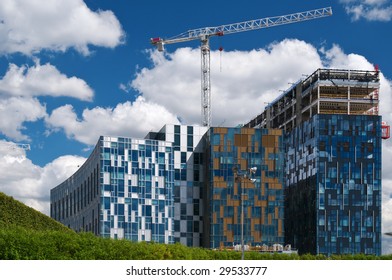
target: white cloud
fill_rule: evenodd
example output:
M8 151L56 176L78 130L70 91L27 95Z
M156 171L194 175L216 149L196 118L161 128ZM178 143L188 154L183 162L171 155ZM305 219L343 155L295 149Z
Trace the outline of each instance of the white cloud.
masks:
M224 126L236 125L248 120L262 111L266 102L270 102L279 94L279 90L289 88L288 83L297 81L304 74L309 74L321 66L321 61L316 49L303 41L287 39L283 41L271 44L267 50L262 49L249 51L242 51L222 52L221 69L220 71L220 51L211 51L211 73L212 125L218 125L224 122ZM165 56L156 51L150 52L150 57L153 63L152 68L142 68L137 76L129 85L144 95L146 99L161 104L171 112L176 112L185 123L201 123L200 49L181 48Z
M48 63L42 66L38 60L35 65L30 67L26 65L20 66L10 63L7 71L0 81L0 95L9 96L22 96L26 97L37 96L44 96L46 95L55 97L62 96L67 96L87 101L91 101L93 96L93 90L89 87L85 81L76 77L68 77L60 72L56 67Z
M378 21L387 22L392 19L392 5L388 5L388 0L340 0L340 2L344 4L347 14L351 15L352 20L355 21L359 20L363 18L369 21Z
M34 122L45 117L46 115L46 108L35 98L10 97L10 98L0 99L0 132L6 136L17 141L24 140L28 140L29 136L23 135L21 131L25 128L23 124L26 122Z
M70 48L74 48L78 51L84 54L89 54L89 45L99 46L113 48L122 43L124 32L118 20L111 11L103 11L99 10L95 12L89 9L83 0L54 0L42 2L42 0L2 0L0 3L0 54L7 54L19 52L28 55L33 54L42 50L61 51L63 52Z
M42 167L35 165L27 158L24 150L15 146L12 142L7 142L0 139L0 171L0 191L16 199L37 210L49 215L50 205L50 189L61 183L74 173L78 167L82 165L86 159L78 156L63 156L58 158Z
M84 109L81 120L79 120L71 105L66 105L55 109L52 113L46 120L49 129L54 130L62 129L66 132L67 137L89 145L92 145L96 143L100 135L128 136L140 138L145 136L147 132L159 130L164 124L173 124L178 123L176 116L172 114L162 106L152 102L148 102L142 97L138 97L134 103L126 102L122 104L118 104L115 108L106 108L98 107L91 109Z
M5 74L0 80L0 133L11 139L18 141L23 140L29 140L29 137L23 134L24 127L25 122L35 122L43 118L47 115L45 105L41 104L37 97L42 96L54 96L52 97L66 96L75 98L86 101L92 100L94 94L92 89L88 86L84 80L74 77L68 77L60 72L57 68L50 64L41 65L37 60L35 65L30 67L25 65L20 67L14 64L9 64L9 68Z

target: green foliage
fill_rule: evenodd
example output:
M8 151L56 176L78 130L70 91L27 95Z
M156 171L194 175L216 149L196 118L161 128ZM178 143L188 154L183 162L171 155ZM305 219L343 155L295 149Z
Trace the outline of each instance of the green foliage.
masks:
M39 230L51 230L72 232L72 231L60 223L36 210L0 192L0 227L3 228L18 226L22 227L26 229Z
M15 260L19 259L42 260L102 260L239 260L241 257L241 252L227 251L219 251L200 248L189 248L180 244L167 245L167 244L148 243L144 242L137 243L125 240L116 240L97 237L90 233L82 233L78 234L61 231L45 231L29 230L18 227L10 227L0 229L0 259L11 259ZM365 260L381 260L392 259L392 255L379 257L360 254L358 255L334 255L329 258L322 255L273 254L253 252L245 252L245 259L250 260Z
M97 237L90 233L76 233L50 218L15 200L0 193L0 260L128 260L241 260L241 252L212 250L201 248L189 248L180 244L166 245L168 244L149 243L143 242L137 243L125 240L116 240ZM328 258L323 255L274 254L253 252L245 252L245 259L250 260L392 260L392 255L376 257L362 254L354 255L334 255Z

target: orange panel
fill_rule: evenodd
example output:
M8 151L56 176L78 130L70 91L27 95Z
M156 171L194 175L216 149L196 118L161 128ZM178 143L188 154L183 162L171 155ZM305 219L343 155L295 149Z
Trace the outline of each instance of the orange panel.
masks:
M215 169L220 169L220 163L218 158L214 158L214 162L213 167Z
M221 127L217 127L219 128L214 128L215 132L215 133L222 134L227 134L228 130L227 128Z
M233 233L232 231L227 231L226 233L227 241L230 242L234 242Z
M235 134L234 137L234 146L238 147L241 146L241 135L237 134Z
M278 235L281 236L282 234L282 221L280 218L278 221Z

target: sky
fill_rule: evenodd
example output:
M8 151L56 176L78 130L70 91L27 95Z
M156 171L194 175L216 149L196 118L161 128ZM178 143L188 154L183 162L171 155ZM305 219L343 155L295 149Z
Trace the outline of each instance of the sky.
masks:
M235 126L246 122L262 112L266 104L272 101L293 83L320 68L372 70L376 64L381 70L380 110L383 120L392 124L392 61L390 53L392 46L392 0L280 1L251 1L213 0L204 5L197 1L170 0L166 1L74 0L1 0L0 5L0 190L49 216L50 190L73 174L90 154L100 135L123 136L142 138L150 131L156 131L166 124L201 124L200 42L196 40L166 46L165 52L159 52L150 43L150 37L170 38L191 29L227 24L306 11L331 6L334 14L329 17L275 27L211 38L211 66L212 126ZM384 140L383 145L383 161L382 232L392 232L392 163L392 140ZM392 254L392 237L383 236L383 254ZM19 144L30 144L30 150L22 149Z

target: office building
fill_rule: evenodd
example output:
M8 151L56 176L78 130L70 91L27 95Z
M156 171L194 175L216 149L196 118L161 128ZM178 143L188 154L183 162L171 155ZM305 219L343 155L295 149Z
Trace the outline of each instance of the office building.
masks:
M298 82L267 106L264 112L248 123L247 127L281 128L285 131L286 162L285 169L285 242L291 244L298 249L300 253L325 254L347 254L360 253L381 255L381 152L382 130L381 118L378 114L378 98L379 82L378 71L363 71L319 69L304 80Z
M164 141L101 136L91 155L79 170L64 182L55 188L51 190L51 217L77 231L90 231L99 236L137 241L152 241L162 243L174 243L174 198L173 194L174 182L174 163L172 143Z
M205 196L205 225L206 247L215 248L229 248L240 244L243 237L245 245L254 247L269 246L276 244L284 244L284 168L283 137L282 130L276 129L230 128L218 128L212 127L208 132L207 136L209 142L207 154L208 169L207 178L208 185ZM257 168L254 174L250 174L249 169Z
M174 170L174 241L192 247L198 247L203 245L203 220L204 216L203 209L203 193L205 185L204 175L206 171L205 168L205 158L204 154L206 141L204 136L208 129L208 127L179 125L165 125L158 133L151 132L145 137L148 139L156 139L171 142L173 148Z
M290 244L302 253L323 254L349 254L360 253L381 255L381 140L389 137L389 126L382 122L378 112L379 71L319 69L305 79L297 82L267 106L263 112L242 127L206 127L179 125L165 125L159 132L151 132L143 139L102 136L88 160L75 174L51 191L51 216L76 231L92 231L98 236L169 244L177 242L188 246L214 248L237 248L241 242L254 248L270 248Z

